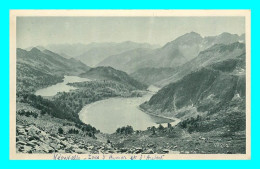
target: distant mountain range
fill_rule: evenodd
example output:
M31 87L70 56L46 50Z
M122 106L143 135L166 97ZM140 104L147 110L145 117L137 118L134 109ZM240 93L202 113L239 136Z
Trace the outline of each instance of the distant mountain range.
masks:
M77 43L73 44L51 44L43 46L36 46L39 50L43 50L46 49L54 52L66 58L73 58L82 54L88 50L92 48L94 48L100 46L105 46L111 44L109 43L92 43L88 44ZM30 51L30 50L35 47L28 47L30 48L26 48L26 50Z
M182 65L196 57L202 51L216 44L228 44L236 42L244 42L244 35L239 36L235 34L223 33L217 36L205 37L206 38L201 37L198 33L192 32L181 36L170 42L160 48L149 50L140 48L134 50L130 50L120 54L110 56L98 64L100 66L110 66L120 70L122 70L128 73L132 73L136 71L145 67L161 68L162 67L170 67L174 68Z
M81 61L87 65L91 66L92 67L97 66L97 64L105 59L110 56L122 53L126 51L135 49L139 48L150 49L154 49L160 47L159 45L151 45L147 43L138 43L129 41L125 41L125 42L118 43L112 42L96 43L84 44L80 43L74 44L52 44L44 46L36 46L36 49L37 48L42 51L46 49L54 52L66 58L74 58ZM28 47L30 48L26 48L27 51L31 51L30 50L35 47Z
M172 82L179 80L189 73L198 69L225 59L233 58L234 56L243 54L244 49L245 35L238 36L237 34L223 33L217 36L213 36L203 37L199 34L194 32L190 32L179 37L161 47L144 43L137 43L129 41L118 43L91 43L87 45L81 44L67 44L40 46L33 48L28 48L29 52L36 50L45 54L54 56L64 56L58 59L65 63L60 69L57 69L69 74L76 71L75 69L71 72L72 66L80 64L81 70L77 67L78 74L86 72L86 67L91 66L111 67L128 73L136 80L148 85L153 84L160 87L164 86ZM52 64L53 57L48 63L48 59L43 62L44 64Z
M35 47L42 51L46 49L54 52L65 58L74 58L82 62L87 65L92 67L101 66L110 66L116 69L124 71L128 73L132 73L146 67L159 68L169 67L174 68L182 65L196 57L200 52L209 48L217 44L230 44L236 42L245 43L245 33L240 36L236 34L225 33L215 36L202 37L199 33L191 32L181 36L170 42L161 47L157 45L151 45L147 43L138 43L127 41L120 43L109 42L105 43L75 44L54 44L42 46ZM27 50L31 50L32 46L31 48L27 48Z
M100 64L98 64L110 56L119 54L123 53L127 51L131 51L136 49L141 48L145 50L153 49L159 46L154 45L151 45L147 43L137 43L129 41L125 41L127 42L117 43L111 43L101 44L91 48L82 54L78 56L75 57L75 58L92 67L99 66L104 66ZM109 65L107 66L112 66L113 68L113 65Z

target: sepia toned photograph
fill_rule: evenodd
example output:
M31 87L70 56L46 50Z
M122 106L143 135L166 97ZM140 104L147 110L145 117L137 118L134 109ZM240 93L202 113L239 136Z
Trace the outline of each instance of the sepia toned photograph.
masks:
M62 160L77 159L132 160L139 159L143 160L206 159L250 159L250 143L251 137L250 120L251 116L250 111L250 10L206 10L182 10L178 11L170 10L75 10L68 11L59 10L12 10L10 14L10 159L45 159Z

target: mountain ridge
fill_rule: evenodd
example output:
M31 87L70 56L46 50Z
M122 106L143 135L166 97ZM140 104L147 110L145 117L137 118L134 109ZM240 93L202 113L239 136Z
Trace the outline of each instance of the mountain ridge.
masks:
M144 67L152 67L157 68L166 67L170 67L174 68L182 65L198 56L200 52L205 50L217 44L229 44L240 41L242 36L238 36L237 34L223 33L219 35L215 36L202 37L201 35L195 32L190 32L178 37L174 40L165 44L165 45L160 48L154 49L147 53L141 53L137 55L136 53L131 54L126 52L125 53L121 53L115 56L110 56L105 59L98 64L98 66L117 66L117 68L128 73L132 73ZM122 59L121 63L117 63L119 59ZM130 61L126 58L133 58ZM126 53L127 53L128 57L125 57Z
M37 89L45 87L62 81L64 75L77 75L86 71L90 69L89 67L82 63L76 60L70 60L63 57L51 51L47 50L42 51L37 48L33 48L29 51L19 48L17 48L17 91L23 91L32 92Z

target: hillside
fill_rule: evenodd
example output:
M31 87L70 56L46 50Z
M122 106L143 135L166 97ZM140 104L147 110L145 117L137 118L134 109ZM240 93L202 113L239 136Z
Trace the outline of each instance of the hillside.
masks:
M139 81L146 84L150 85L155 84L155 83L164 79L166 79L172 76L176 71L176 69L174 68L153 68L147 67L149 68L143 68L139 69L136 71L130 74L130 76Z
M119 54L113 55L110 56L105 59L99 63L98 62L98 66L110 66L116 69L124 71L128 73L130 73L138 69L139 69L139 62L141 62L146 58L141 57L144 56L152 54L154 51L153 49L145 48L136 48L138 49L129 50Z
M136 80L135 80L126 73L122 71L117 70L111 67L95 67L97 68L93 68L88 71L87 72L80 75L81 77L85 77L94 79L99 80L110 80L118 82L123 84L126 85L134 87L134 88L142 90L147 88L147 85L141 83Z
M241 56L241 55L245 55L245 44L243 43L235 42L235 43L224 45L226 44L217 44L205 50L200 52L199 55L190 61L179 67L175 69L171 76L155 83L155 85L160 86L164 86L170 83L175 82L181 79L185 76L193 71L195 71L203 67L205 67L215 63L224 61L230 59L234 59Z
M191 73L187 75L179 81L170 84L161 89L158 93L151 97L151 99L140 106L143 109L154 114L159 114L170 117L176 117L183 120L180 124L182 128L187 128L191 131L202 131L204 132L226 127L233 131L241 131L245 130L245 55L243 55L234 59L230 59L216 63ZM195 121L197 116L204 117ZM226 133L229 129L223 129ZM233 116L237 118L229 118ZM187 126L188 123L191 126Z
M86 71L89 70L89 67L79 61L72 59L67 59L57 54L47 50L40 51L39 49L33 48L29 51L18 48L17 51L17 90L20 91L26 90L27 91L34 91L37 89L62 81L64 75L77 75Z

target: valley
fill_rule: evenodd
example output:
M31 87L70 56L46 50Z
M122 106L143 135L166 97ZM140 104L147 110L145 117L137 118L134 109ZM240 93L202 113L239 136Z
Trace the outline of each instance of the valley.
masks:
M63 45L56 47L56 53L44 48L17 49L16 131L16 153L87 153L96 154L100 153L137 154L141 153L148 154L244 154L246 150L245 140L246 116L245 112L246 104L245 44L240 42L243 36L226 33L213 37L202 37L194 31L181 36L161 47L148 44L140 44L131 42L95 44L75 47L71 45L65 47L74 50L65 50ZM71 51L75 51L73 57Z

